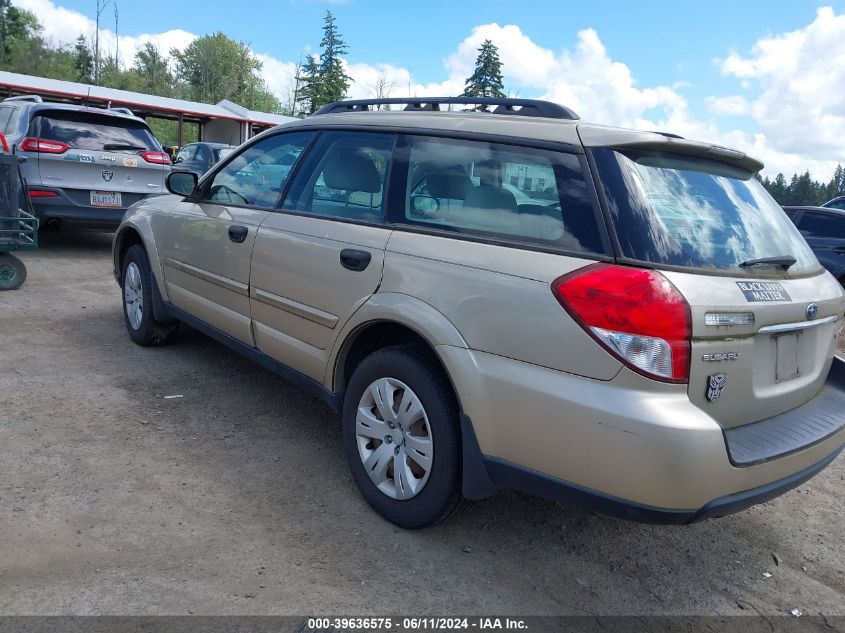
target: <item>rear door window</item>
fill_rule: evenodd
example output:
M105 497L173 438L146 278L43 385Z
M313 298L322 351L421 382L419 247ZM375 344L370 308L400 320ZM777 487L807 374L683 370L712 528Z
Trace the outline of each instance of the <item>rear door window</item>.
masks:
M832 213L805 212L800 221L799 226L800 231L808 237L819 238L826 238L845 239L845 218L838 217Z
M743 263L770 257L793 257L797 262L788 269L792 275L819 270L818 262L804 239L780 207L751 173L719 162L697 157L650 151L597 149L592 152L623 257L640 262L701 270L724 270L747 276L750 269L741 267ZM754 274L782 276L784 270L777 266L754 266Z
M348 132L323 132L291 188L291 192L284 203L283 209L303 213L369 223L383 223L383 210L388 169L391 159L395 137L391 134Z
M403 140L407 151L407 182L403 223L475 235L548 245L576 252L604 253L593 204L584 175L583 164L577 155L505 144L464 140L409 136Z
M95 113L72 111L42 111L33 119L31 135L47 140L61 142L75 149L102 151L161 151L161 147L147 126L140 122L129 119L122 119L116 116L100 115Z

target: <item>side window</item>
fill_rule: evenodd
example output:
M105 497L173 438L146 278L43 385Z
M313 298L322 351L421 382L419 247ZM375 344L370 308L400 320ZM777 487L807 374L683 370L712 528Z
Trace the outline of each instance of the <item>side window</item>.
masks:
M0 132L5 131L12 115L14 110L11 106L0 107Z
M19 121L20 110L13 106L11 116L5 128L5 133L10 134L16 132Z
M210 150L205 146L201 145L197 145L196 161L205 162L211 162L211 157Z
M839 198L826 205L827 207L836 209L845 210L845 198Z
M579 252L604 252L592 203L579 158L575 155L494 143L419 137L408 137L410 145L405 212L405 222L467 233L544 243Z
M845 239L845 218L841 218L831 213L805 212L800 222L799 228L802 233L810 237L823 238L830 238Z
M196 147L198 146L191 144L193 145L188 145L179 150L176 156L174 163L175 164L191 161L194 159L196 152Z
M370 222L382 222L387 173L395 137L389 134L346 132L326 132L321 137L293 185L291 192L284 204L285 209L310 214Z
M213 178L205 188L204 200L209 201L271 208L275 206L291 171L297 160L314 136L315 132L292 132L274 135L263 139L234 156Z

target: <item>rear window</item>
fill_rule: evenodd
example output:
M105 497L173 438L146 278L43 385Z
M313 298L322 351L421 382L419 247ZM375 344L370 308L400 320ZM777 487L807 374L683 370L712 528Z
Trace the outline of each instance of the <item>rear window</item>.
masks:
M808 236L818 238L845 239L845 218L838 217L832 213L805 212L799 223L799 228L802 233Z
M214 150L215 162L218 162L222 160L231 155L235 148L231 147L229 148L215 148Z
M659 152L598 149L593 154L623 256L636 261L689 268L731 271L747 275L782 273L777 267L742 268L741 263L764 258L790 256L797 260L788 270L793 275L817 270L819 265L810 248L787 216L751 173L715 161Z
M142 123L130 120L123 120L113 116L71 111L65 112L41 112L33 120L30 134L46 140L63 142L75 149L103 151L124 151L133 152L150 150L161 151L161 147L149 129Z

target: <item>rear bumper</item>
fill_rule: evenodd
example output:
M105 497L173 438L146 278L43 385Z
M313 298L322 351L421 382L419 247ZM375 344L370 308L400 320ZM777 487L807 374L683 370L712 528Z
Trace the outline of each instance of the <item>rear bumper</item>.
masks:
M814 398L800 407L758 422L724 430L726 446L731 463L738 467L746 467L767 462L809 448L842 430L845 425L845 362L835 360L822 391Z
M126 206L112 208L108 207L96 207L77 203L78 196L72 197L60 188L38 186L33 188L43 191L51 191L56 193L56 197L43 197L31 198L35 215L41 219L41 225L45 226L48 221L53 219L76 225L107 228L116 228L120 223L129 205L141 199L148 197L149 195L127 194L123 197L131 196L130 200L123 201Z
M834 459L845 443L845 402L834 408L845 391L845 363L836 359L823 392L802 407L755 425L781 440L765 460L740 466L732 462L724 430L703 410L690 402L685 385L658 385L623 369L612 381L597 381L470 350L441 346L437 348L454 381L464 413L471 421L483 468L474 469L485 482L471 482L466 490L482 491L498 488L517 489L553 499L579 502L606 513L645 522L682 523L732 513L777 496L816 474ZM784 433L787 422L798 426L825 413L833 423L827 427L818 426L813 433ZM735 449L740 441L730 440Z
M649 506L610 496L572 484L493 458L485 457L483 461L492 483L499 488L518 490L556 501L576 504L610 516L649 524L687 524L732 514L772 499L804 483L829 465L843 451L841 447L822 460L786 477L758 487L713 499L698 510L676 510Z

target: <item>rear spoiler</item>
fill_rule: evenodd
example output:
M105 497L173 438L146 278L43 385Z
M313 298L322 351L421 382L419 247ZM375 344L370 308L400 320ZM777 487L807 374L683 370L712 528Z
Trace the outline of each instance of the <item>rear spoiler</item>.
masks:
M745 170L752 174L759 172L764 167L764 163L738 150L704 142L688 140L675 135L656 132L641 131L588 124L579 124L577 128L582 144L586 147L600 147L626 149L644 149L669 152L714 160Z

